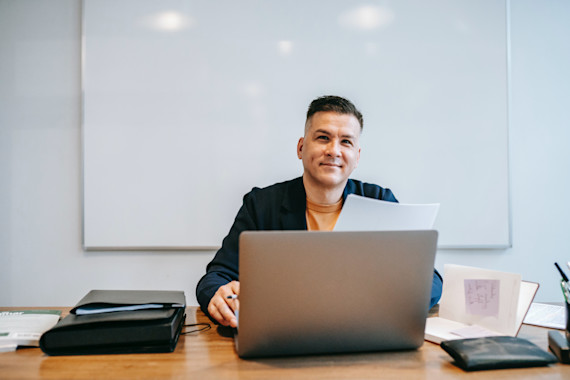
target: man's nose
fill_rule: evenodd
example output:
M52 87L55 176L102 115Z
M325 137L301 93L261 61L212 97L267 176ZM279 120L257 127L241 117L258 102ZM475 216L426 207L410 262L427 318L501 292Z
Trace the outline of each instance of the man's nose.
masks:
M337 157L340 156L341 149L340 144L339 142L335 140L331 140L327 146L327 150L326 154L329 156L333 157Z

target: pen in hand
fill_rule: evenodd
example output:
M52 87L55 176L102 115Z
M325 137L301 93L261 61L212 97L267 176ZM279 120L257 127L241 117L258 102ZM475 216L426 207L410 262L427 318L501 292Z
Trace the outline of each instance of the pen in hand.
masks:
M237 294L233 294L228 296L227 295L226 299L236 300L238 299L238 295ZM235 309L234 313L237 321L239 318L239 312L240 311L236 310ZM237 329L237 325L233 327L236 327Z

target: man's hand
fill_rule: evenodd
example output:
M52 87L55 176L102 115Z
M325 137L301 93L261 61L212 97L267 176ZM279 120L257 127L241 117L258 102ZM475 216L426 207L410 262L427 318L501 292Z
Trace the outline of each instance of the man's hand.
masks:
M233 281L219 288L210 301L208 307L208 311L211 317L218 321L221 325L226 326L237 327L237 320L235 313L239 308L239 299L229 299L226 297L233 295L239 295L240 285L239 281Z

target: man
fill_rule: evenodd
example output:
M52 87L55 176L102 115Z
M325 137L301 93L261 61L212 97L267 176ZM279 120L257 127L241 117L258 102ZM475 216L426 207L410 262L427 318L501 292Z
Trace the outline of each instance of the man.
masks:
M230 296L239 294L238 241L241 232L247 230L332 230L340 213L344 201L349 193L387 201L397 202L392 192L379 186L349 179L350 174L357 167L360 156L359 140L363 126L363 116L349 100L335 96L325 96L315 99L310 105L307 113L304 136L299 139L297 147L297 155L302 161L304 171L302 177L270 186L262 189L256 188L244 196L242 205L228 235L223 241L222 246L208 266L206 275L197 284L197 298L203 311L221 325L237 327L235 313L239 308L239 300ZM430 307L436 304L441 296L442 280L438 272L434 270Z

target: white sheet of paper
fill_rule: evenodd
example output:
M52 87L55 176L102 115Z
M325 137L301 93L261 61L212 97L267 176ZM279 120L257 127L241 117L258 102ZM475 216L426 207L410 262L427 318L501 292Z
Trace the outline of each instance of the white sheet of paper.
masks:
M475 325L471 325L473 326L468 326L454 330L450 331L450 333L462 338L463 339L472 338L476 338L492 336L498 336L502 335L491 330Z
M96 305L95 306L87 305L76 309L76 315L83 315L98 314L114 312L127 311L132 311L154 309L165 308L165 304L141 304L139 305L111 306L105 306L101 307ZM173 305L175 307L177 306Z
M564 330L566 326L566 307L564 306L539 303L532 303L527 315L524 320L524 323L534 325Z
M378 200L351 194L346 199L339 217L334 229L336 231L355 231L410 230L428 230L432 229L439 209L439 204L403 204Z
M462 328L469 327L466 324L438 317L431 317L426 319L425 335L424 339L439 344L445 340L452 340L461 339L461 337L455 334L452 334L451 331L457 330Z

